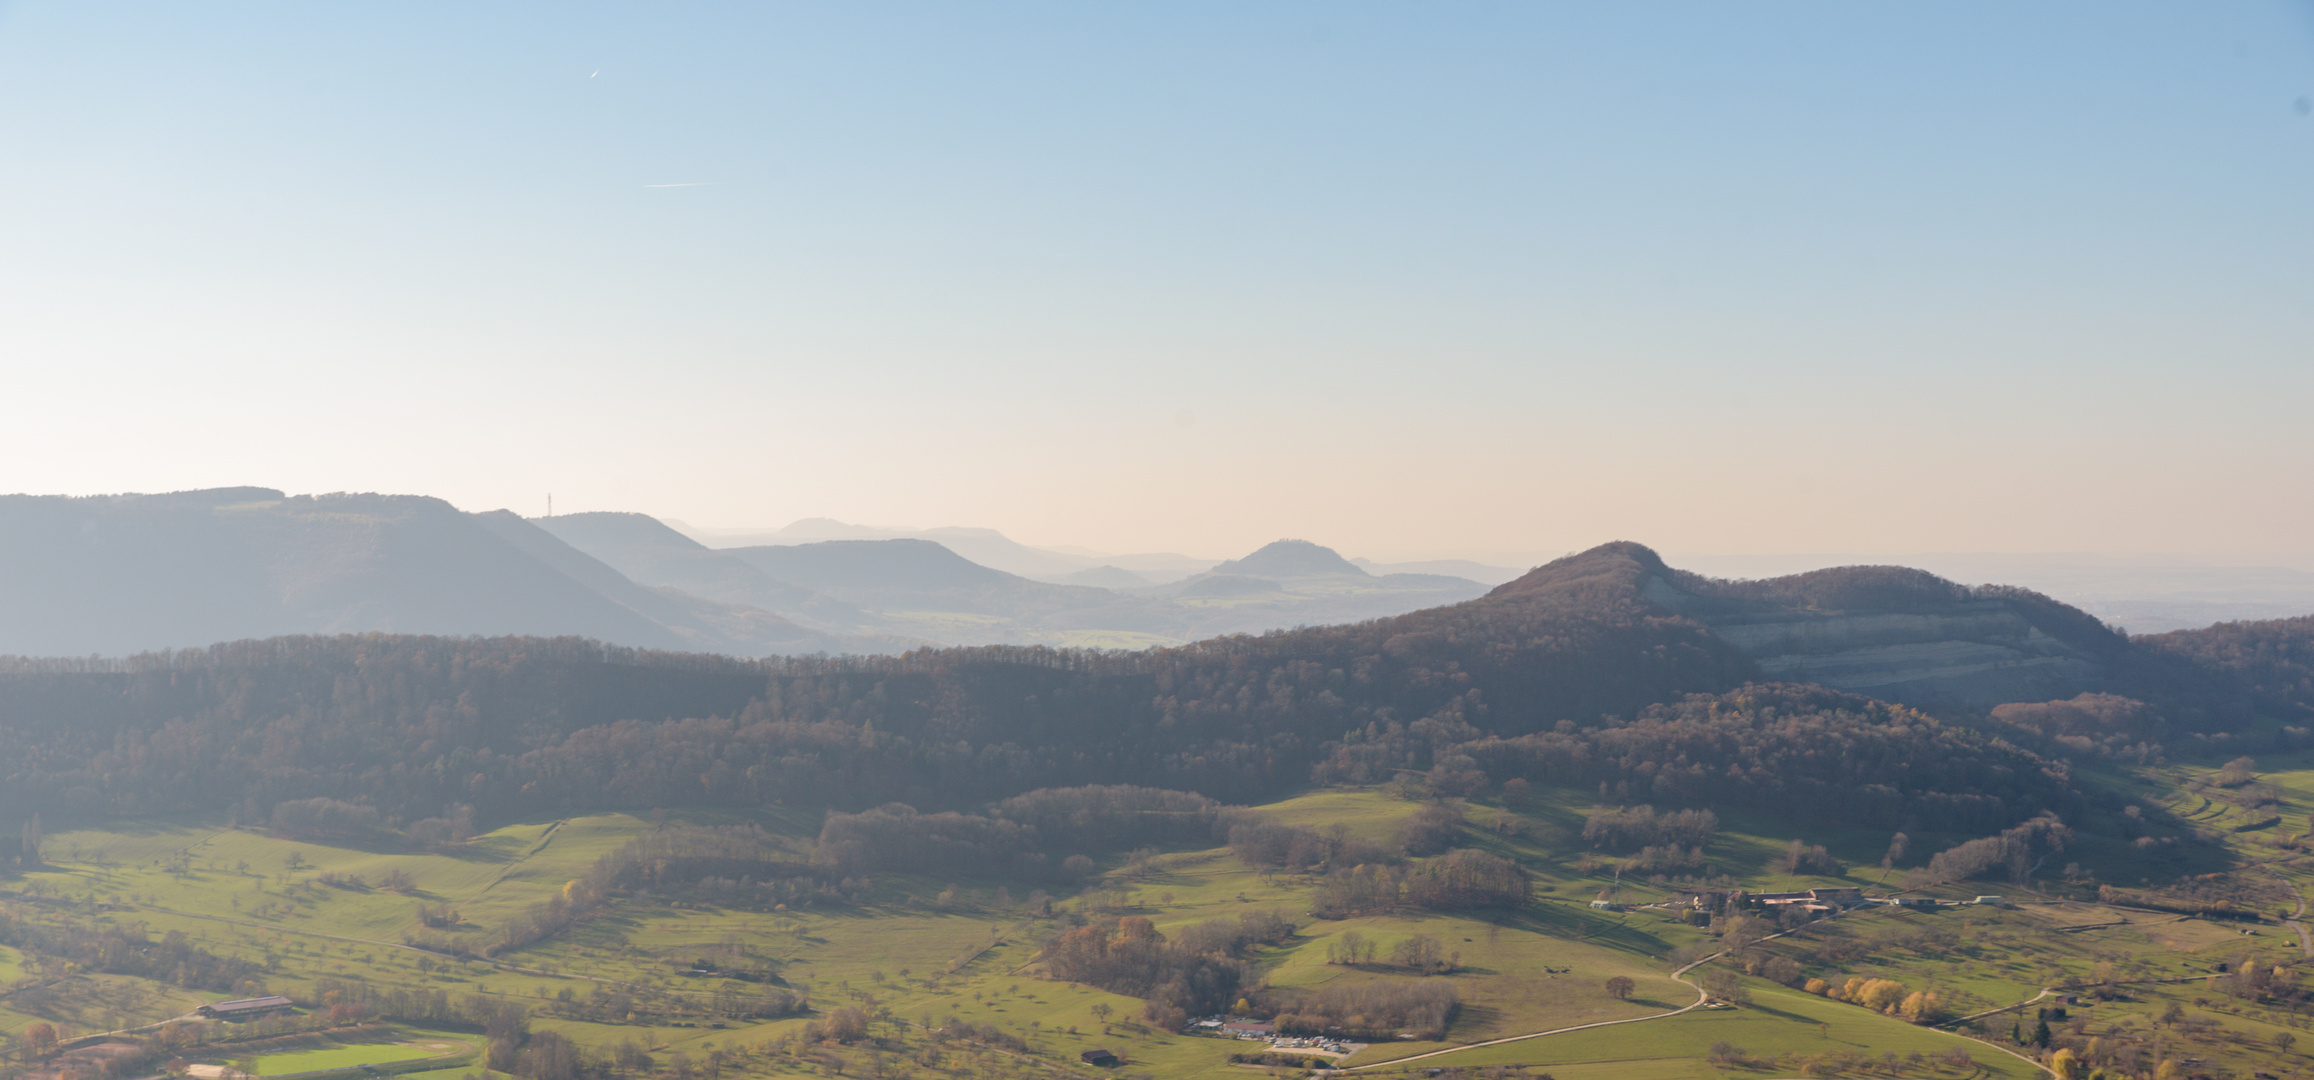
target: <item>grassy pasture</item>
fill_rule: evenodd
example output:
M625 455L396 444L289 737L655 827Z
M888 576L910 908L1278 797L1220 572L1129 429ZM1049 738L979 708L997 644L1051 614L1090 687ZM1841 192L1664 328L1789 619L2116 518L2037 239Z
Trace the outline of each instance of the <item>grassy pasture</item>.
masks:
M1814 1055L1845 1051L1904 1056L1917 1051L1931 1058L1958 1046L1969 1050L1979 1069L1937 1068L1930 1062L1906 1074L1920 1076L1990 1076L2024 1080L2041 1074L2019 1061L1974 1042L1755 979L1746 983L1754 999L1749 1007L1726 1010L1699 1010L1666 1020L1597 1029L1468 1050L1417 1064L1474 1066L1520 1064L1547 1069L1555 1076L1655 1076L1679 1078L1792 1075L1779 1068L1721 1070L1705 1062L1713 1045L1723 1041L1739 1047L1755 1061L1785 1054Z
M468 925L454 934L478 948L523 907L544 899L653 822L639 815L607 814L512 824L443 854L289 841L217 823L171 821L64 830L49 839L50 866L24 876L45 902L8 904L18 916L143 925L152 936L180 930L201 947L262 963L269 989L301 996L317 979L358 977L373 984L497 995L529 1006L535 1026L599 1048L631 1041L662 1057L760 1045L802 1028L807 1019L707 1022L666 1003L702 1000L721 984L680 974L695 958L729 957L775 971L823 1010L851 1004L917 1024L956 1018L1025 1035L1036 1058L1060 1066L1099 1046L1129 1059L1122 1072L1168 1077L1244 1075L1225 1058L1249 1044L1154 1031L1138 1023L1140 1001L1041 977L1034 959L1056 924L1028 917L1022 902L1037 885L1003 878L880 875L861 901L763 913L664 896L625 898L575 930L488 962L457 961L400 947L420 903L455 907ZM1273 909L1297 921L1297 936L1257 958L1258 974L1274 987L1309 990L1410 976L1387 966L1328 963L1327 945L1354 929L1380 946L1422 933L1461 953L1461 968L1446 976L1464 1003L1442 1043L1379 1043L1351 1061L1384 1066L1423 1053L1551 1028L1662 1014L1694 1000L1694 991L1668 978L1667 956L1709 939L1672 910L1597 911L1586 902L1604 890L1633 905L1672 895L1672 888L1587 859L1580 827L1597 793L1555 790L1519 807L1472 805L1464 843L1516 859L1536 873L1537 901L1514 913L1397 913L1331 922L1306 916L1316 878L1247 866L1225 848L1169 851L1136 868L1116 860L1083 896L1060 898L1064 910L1146 915L1167 934L1203 920ZM1838 918L1766 948L1816 958L1837 940L1853 943L1849 960L1806 959L1811 974L1887 978L1938 991L1957 1012L2006 1004L2109 964L2119 979L2176 977L2249 952L2270 963L2296 955L2296 937L2274 925L2247 937L2222 924L2080 903L1913 913L1879 910ZM1762 1072L1702 1061L1723 1040L1760 1059L1845 1052L1938 1054L1957 1038L1754 978L1751 1005L1452 1052L1409 1067L1529 1064L1563 1078L1792 1076L1788 1062ZM1867 830L1815 827L1797 838L1773 821L1729 814L1709 854L1715 879L1753 889L1876 883L1887 838ZM159 1019L224 996L120 976L69 973L49 985L0 996L0 1026L12 1032L43 1018L87 1031ZM2198 983L2152 985L2088 1012L2096 1029L2146 1030L2172 1002L2204 1021L2213 1059L2247 1061L2297 1026L2287 1017L2218 1000ZM1264 807L1280 820L1387 845L1417 805L1386 790L1322 790ZM2221 844L2265 865L2273 895L2314 883L2314 867L2274 845L2272 829L2222 835ZM655 997L657 1013L582 1020L556 1012L559 993L586 998L600 986ZM1775 867L1785 842L1826 843L1854 869L1841 878L1793 877ZM817 833L817 810L774 807L758 814L676 815L677 820L748 821L800 839ZM2295 822L2314 801L2314 756L2266 776ZM825 1074L826 1061L751 1057L749 1075ZM2027 1076L2022 1063L1978 1047L1982 1076ZM1638 984L1631 1002L1610 999L1601 984L1619 974ZM374 887L389 869L417 879L409 896ZM19 986L33 973L0 948L0 976ZM2223 795L2181 808L2231 822ZM1932 1060L1899 1066L1902 1075L1959 1077ZM363 876L367 889L321 886L322 875ZM1015 1068L1003 1054L978 1054L983 1070ZM932 899L953 883L961 898L944 908ZM1916 837L1915 864L1940 840ZM2165 783L2207 774L2178 766Z
M365 1065L381 1065L424 1058L446 1056L468 1049L461 1043L432 1040L432 1044L407 1042L353 1044L264 1055L257 1060L257 1074L266 1078L329 1070L354 1068Z

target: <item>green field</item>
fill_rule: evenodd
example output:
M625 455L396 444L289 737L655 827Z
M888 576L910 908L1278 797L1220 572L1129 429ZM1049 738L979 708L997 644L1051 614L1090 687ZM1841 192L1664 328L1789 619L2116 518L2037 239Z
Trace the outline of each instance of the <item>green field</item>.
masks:
M771 1076L910 1070L919 1077L1050 1075L1097 1046L1125 1055L1124 1075L1212 1077L1245 1075L1226 1059L1249 1044L1161 1031L1140 1023L1140 1000L1044 977L1038 953L1072 918L1141 914L1168 936L1207 920L1272 909L1296 923L1294 936L1254 959L1260 984L1303 991L1410 979L1404 968L1329 963L1328 947L1353 930L1381 946L1426 934L1460 957L1453 971L1431 977L1461 1001L1443 1041L1382 1041L1344 1060L1377 1076L1427 1068L1523 1066L1562 1077L1754 1078L1856 1070L1875 1076L2024 1078L2036 1070L1980 1039L2006 1044L2013 1017L1998 1017L1962 1034L1918 1025L1752 976L1746 1006L1669 1014L1696 1001L1697 990L1670 977L1675 953L1711 953L1718 928L1693 925L1684 908L1643 907L1678 890L1593 857L1580 838L1587 797L1549 790L1517 807L1473 802L1460 843L1513 858L1534 875L1537 899L1517 912L1396 913L1328 922L1307 916L1317 877L1249 866L1225 847L1166 850L1133 865L1116 858L1043 918L1025 908L1034 882L879 874L853 899L764 908L680 893L624 896L572 929L486 960L508 921L584 876L596 860L656 826L650 815L604 814L512 824L440 853L375 850L283 839L214 821L70 828L49 838L49 866L24 875L6 913L30 925L171 935L259 970L263 988L308 1002L324 982L521 1004L534 1031L555 1031L600 1054L627 1043L654 1068ZM2307 1028L2295 1014L2215 994L2200 975L2219 962L2295 966L2305 959L2286 926L2221 923L2097 904L2093 883L2037 881L2038 895L2004 885L1943 889L1948 896L2009 892L2027 903L1918 912L1867 908L1754 947L1742 960L1788 959L1816 979L1884 978L1936 993L1952 1015L1997 1008L2061 985L2113 985L2123 992L2068 1019L2117 1041L2149 1037L2212 1062L2314 1064L2288 1037ZM63 969L36 981L14 951L0 948L0 1025L13 1034L41 1021L97 1032L160 1020L231 994L150 977ZM1878 882L1880 836L1828 828L1806 837L1853 860L1846 876L1794 878L1775 867L1785 841L1768 821L1728 820L1710 850L1718 880L1750 889ZM1406 792L1378 789L1312 791L1263 808L1277 820L1387 845L1420 804ZM2294 888L2314 886L2314 866L2282 829L2209 833L2241 866L2214 884L2267 908L2294 910ZM773 985L684 975L700 957L767 972L814 1003L812 1014L770 1020L729 1017L713 1003ZM261 1056L264 1076L425 1058L449 1037L413 1034L405 1042L288 1050ZM757 824L803 849L819 829L816 811L789 807L750 815L672 815L672 822ZM868 1042L808 1047L792 1038L840 1005L885 1018ZM2281 814L2302 826L2314 804L2314 759L2266 775ZM2181 800L2194 821L2262 821L2276 810L2235 805L2247 796L2216 789ZM2111 877L2156 869L2163 852L2098 851L2084 838L2081 857ZM954 1020L993 1027L1023 1047L932 1041L920 1026ZM2105 782L2201 786L2191 767ZM419 906L455 909L456 926L420 927ZM1639 1022L1476 1046L1535 1032L1624 1019ZM1628 1001L1603 989L1616 976L1633 982ZM414 882L402 893L377 887L392 872ZM1620 912L1589 907L1602 893L1632 907ZM239 1061L231 1045L217 1044L205 1060ZM474 951L460 959L409 944Z
M465 1049L461 1044L436 1039L432 1045L421 1043L380 1043L358 1044L265 1055L258 1059L257 1075L270 1077L383 1064L447 1055Z

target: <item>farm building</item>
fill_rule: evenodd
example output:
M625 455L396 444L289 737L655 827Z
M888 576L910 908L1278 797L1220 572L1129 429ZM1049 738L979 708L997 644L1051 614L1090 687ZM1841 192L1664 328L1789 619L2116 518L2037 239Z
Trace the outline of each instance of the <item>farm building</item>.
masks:
M1092 1049L1080 1052L1080 1060L1085 1064L1100 1067L1109 1067L1119 1063L1119 1059L1112 1051L1105 1049Z
M290 999L277 995L235 1000L204 1005L195 1010L197 1015L210 1019L232 1021L248 1020L278 1013L291 1011L294 1007Z

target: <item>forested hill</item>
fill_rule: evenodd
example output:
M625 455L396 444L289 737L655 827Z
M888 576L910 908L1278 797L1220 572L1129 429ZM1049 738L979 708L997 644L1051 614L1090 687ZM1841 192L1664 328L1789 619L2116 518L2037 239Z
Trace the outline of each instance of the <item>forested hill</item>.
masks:
M1758 581L1722 581L1669 568L1643 546L1610 544L1631 564L1622 573L1656 609L1693 618L1759 664L1763 676L1798 682L1812 682L1910 704L1986 708L2006 702L2066 697L2112 683L2128 662L2126 641L2084 612L2028 590L2001 586L1967 587L1916 569L1891 566L1848 566ZM1531 586L1529 578L1503 585L1501 592Z
M1661 563L1636 545L1614 545L1558 561L1477 601L1353 625L1214 640L1146 654L998 647L919 651L902 656L751 661L622 650L573 639L287 638L107 661L33 661L0 664L0 819L233 810L243 818L339 821L346 829L386 829L424 819L502 820L583 809L774 803L863 808L900 800L920 808L962 808L1044 787L1114 782L1196 791L1231 801L1264 800L1313 782L1371 783L1416 774L1439 793L1471 793L1512 780L1598 787L1611 797L1662 804L1795 808L1832 791L1870 790L1852 812L1894 827L1999 828L2079 800L2063 762L2000 739L2000 726L1957 727L1903 707L1806 686L1747 686L1759 677L1754 660L1643 594ZM2164 645L2168 659L2210 675L2248 651L2279 657L2274 642L2195 660L2182 639ZM2276 688L2260 700L2296 701L2284 659L2250 665ZM2308 627L2282 631L2302 650Z
M366 802L388 817L412 818L465 802L487 815L593 805L780 800L870 805L894 798L925 806L962 805L1062 782L1136 782L1248 799L1307 784L1311 769L1346 732L1460 724L1509 735L1632 713L1650 703L1739 685L1753 673L1748 661L1690 621L1652 614L1630 589L1600 590L1593 561L1622 562L1612 553L1562 561L1564 583L1374 622L1223 639L1138 655L995 647L919 651L906 656L741 661L617 650L569 640L390 637L287 638L104 662L22 661L0 677L0 792L9 812L146 812L232 805L260 815L278 801L326 796Z

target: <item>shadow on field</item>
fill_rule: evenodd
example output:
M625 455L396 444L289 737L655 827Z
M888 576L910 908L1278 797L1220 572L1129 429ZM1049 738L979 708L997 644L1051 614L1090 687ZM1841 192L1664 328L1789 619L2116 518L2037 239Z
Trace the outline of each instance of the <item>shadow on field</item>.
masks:
M1821 1023L1819 1020L1800 1014L1784 1010L1771 1006L1754 1002L1741 1008L1762 1013L1786 1020L1807 1024L1813 1026Z
M1610 946L1652 957L1667 956L1672 947L1662 939L1620 918L1612 920L1591 914L1588 908L1575 908L1570 901L1541 901L1521 910L1499 914L1490 920L1508 929Z

